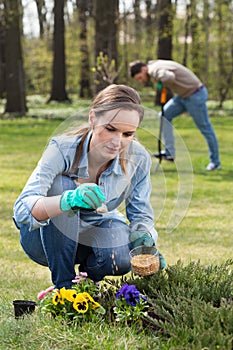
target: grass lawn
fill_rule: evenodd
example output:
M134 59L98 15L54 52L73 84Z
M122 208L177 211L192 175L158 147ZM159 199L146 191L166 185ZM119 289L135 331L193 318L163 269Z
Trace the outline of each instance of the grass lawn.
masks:
M160 349L201 349L203 344L195 348L161 342L156 335L138 334L132 326L118 327L114 324L103 323L99 324L84 324L77 329L46 319L38 313L21 320L14 320L12 301L16 299L27 299L36 300L37 292L51 285L50 274L47 268L39 266L27 258L19 243L19 234L12 221L12 206L40 157L50 136L65 129L69 123L73 125L73 117L77 112L78 104L68 106L53 104L49 106L43 105L38 96L38 102L31 101L29 117L17 119L0 119L0 160L1 164L0 181L0 238L0 270L1 278L0 311L1 315L0 326L0 349ZM151 172L152 190L151 200L155 213L155 226L159 234L158 247L166 258L168 266L175 265L180 260L185 264L195 261L204 265L221 264L232 258L233 244L233 220L232 216L233 208L233 159L232 155L233 143L233 120L232 103L227 104L224 110L218 110L214 103L209 104L212 123L218 136L222 170L206 173L205 168L208 163L208 151L203 137L195 126L191 118L185 114L174 121L177 150L177 156L175 164L163 161L157 171L153 171L156 162L154 158ZM151 111L151 107L148 103L145 120L138 132L138 137L151 154L157 151L158 122L156 113ZM83 121L86 111L87 103L82 101L79 121ZM205 349L218 349L206 346Z

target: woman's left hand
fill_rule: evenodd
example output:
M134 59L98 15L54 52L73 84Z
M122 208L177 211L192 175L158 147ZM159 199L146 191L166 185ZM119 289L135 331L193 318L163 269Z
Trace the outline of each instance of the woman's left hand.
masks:
M133 231L135 232L131 232L129 236L129 241L131 242L132 248L136 248L136 247L144 245L144 246L151 247L156 244L155 243L154 239L150 236L150 234L144 231Z
M143 231L135 231L130 233L129 238L130 241L132 246L132 249L136 248L136 247L144 245L144 246L151 247L155 245L155 242L153 238L147 232ZM159 260L160 264L160 269L164 269L167 266L165 257L158 251Z

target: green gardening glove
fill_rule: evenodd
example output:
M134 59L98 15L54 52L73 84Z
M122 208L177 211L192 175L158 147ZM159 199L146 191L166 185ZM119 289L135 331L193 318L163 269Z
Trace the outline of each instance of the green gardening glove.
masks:
M139 246L145 245L144 246L150 247L156 244L155 243L154 239L150 236L150 234L144 231L133 231L135 232L131 232L129 236L129 241L131 242L132 248L133 249Z
M93 183L85 183L87 184L82 184L79 186L74 190L68 190L64 192L63 193L61 197L60 203L60 207L62 211L66 211L71 209L72 208L96 209L102 205L102 204L106 199L104 195L100 189L99 186Z
M135 231L130 233L129 238L130 241L133 249L139 246L143 245L149 247L155 245L154 239L149 235L149 233L142 231ZM163 269L167 266L166 261L163 255L158 251L160 265L160 269Z
M160 265L160 269L162 269L166 268L167 264L166 265L166 261L163 255L158 251Z

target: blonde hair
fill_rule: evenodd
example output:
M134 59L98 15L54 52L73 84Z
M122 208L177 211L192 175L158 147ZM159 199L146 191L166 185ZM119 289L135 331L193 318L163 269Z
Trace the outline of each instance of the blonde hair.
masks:
M140 123L144 116L144 110L141 104L141 99L138 93L131 87L124 85L120 85L112 84L103 90L98 93L92 102L91 107L95 112L95 114L102 114L110 110L118 109L135 110L139 113Z
M90 107L94 112L97 118L102 115L104 115L107 111L119 109L130 110L134 110L138 111L140 123L143 119L144 115L144 110L141 104L141 99L137 91L130 87L126 85L120 84L112 84L107 87L99 92L95 97L92 102ZM72 133L74 135L82 135L81 142L77 148L72 167L70 171L74 171L77 167L81 157L83 150L83 145L86 138L88 134L91 129L91 126L87 126L89 127L82 128ZM123 150L120 155L120 164L124 172L127 173L126 163L125 156L125 150Z

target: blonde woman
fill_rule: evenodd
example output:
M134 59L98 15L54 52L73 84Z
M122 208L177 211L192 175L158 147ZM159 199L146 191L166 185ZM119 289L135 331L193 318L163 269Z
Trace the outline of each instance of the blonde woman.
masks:
M129 257L129 250L139 245L153 246L157 241L157 233L154 227L154 218L150 200L151 185L150 180L151 159L144 147L134 140L135 133L143 117L144 112L138 93L129 86L121 85L110 85L97 95L90 106L88 127L52 138L49 143L37 166L30 177L14 206L14 220L20 231L20 241L25 252L32 260L50 268L52 280L56 288L71 288L73 279L76 275L75 265L79 263L79 272L85 272L95 281L100 281L107 275L122 275L128 273L131 269ZM160 267L164 268L166 264L165 260L160 253ZM123 202L125 206L124 215L117 209Z

